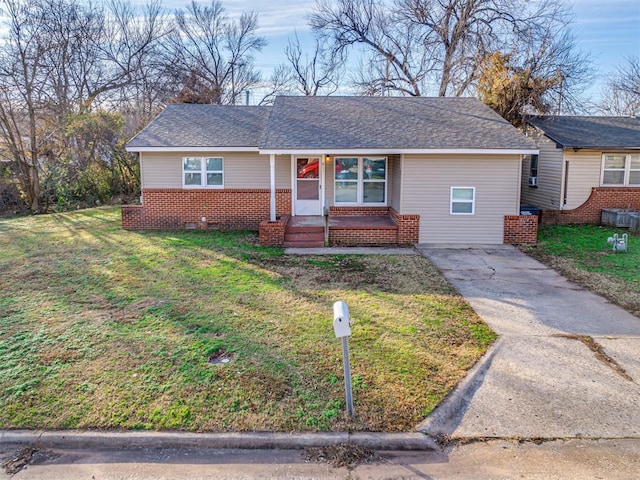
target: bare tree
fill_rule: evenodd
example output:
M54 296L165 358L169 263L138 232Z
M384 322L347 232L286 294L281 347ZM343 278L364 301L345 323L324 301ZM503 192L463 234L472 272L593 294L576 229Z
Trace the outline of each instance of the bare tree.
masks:
M335 6L328 0L319 0L314 11L309 18L310 25L324 40L333 40L333 48L336 53L342 55L353 45L360 44L371 51L384 62L384 68L370 70L374 75L366 81L369 85L362 88L380 92L390 88L407 95L421 96L425 79L432 69L432 62L422 43L422 38L419 26L394 13L383 4L374 0L338 0ZM387 71L393 72L387 75Z
M34 213L41 210L41 176L71 165L77 173L93 161L108 163L109 159L95 144L88 148L83 138L91 128L94 140L100 139L106 148L113 148L114 127L121 128L120 122L96 111L102 107L113 108L114 100L145 78L145 66L161 35L157 25L160 12L158 4L150 4L141 17L126 3L114 0L107 9L98 4L91 5L80 0L2 0L5 12L5 34L0 46L0 140L20 168L20 181L27 202Z
M599 110L608 115L621 116L637 116L640 112L640 57L630 55L610 78L602 95L602 99L599 105Z
M433 91L441 96L459 96L474 92L483 59L495 52L510 54L512 62L522 55L522 60L532 58L535 52L552 53L562 56L562 61L569 61L573 70L577 60L584 60L575 54L575 45L562 36L570 19L569 12L562 2L547 0L532 2L524 0L396 0L393 8L372 0L338 0L334 3L324 0L318 0L314 13L310 17L310 24L316 31L333 40L335 49L344 50L355 44L361 44L369 54L356 83L363 93L377 95L393 93L404 95L422 95ZM561 72L566 80L562 82L563 96L571 95L571 75ZM551 41L555 38L560 39L554 46ZM546 59L543 63L546 69L549 63ZM534 50L530 56L527 50Z
M7 22L8 31L0 53L0 132L12 159L18 166L22 188L30 210L37 213L40 209L39 142L40 138L38 117L45 95L41 72L45 65L45 56L53 48L43 35L43 23L36 9L17 0L3 0Z
M551 23L539 23L519 32L518 40L510 50L505 52L496 51L485 54L477 66L478 75L476 87L478 97L517 127L522 123L524 114L556 114L579 113L585 112L580 96L592 76L589 58L576 50L574 38L565 24L559 21L562 16L550 15Z
M243 91L259 83L261 74L255 70L253 55L261 50L266 43L263 37L257 35L258 17L255 12L244 13L235 21L228 18L220 1L214 0L209 5L203 6L193 0L185 10L178 10L175 14L175 29L170 38L168 64L174 66L174 73L186 83L190 80L191 85L184 85L188 88L197 85L196 91L203 93L207 90L206 95L191 100L200 103L235 104Z
M321 43L320 39L315 39L315 48L310 56L304 55L297 34L289 41L284 53L288 60L293 83L304 96L315 96L319 94L329 95L338 89L338 77L344 64L344 57L338 52L333 52Z

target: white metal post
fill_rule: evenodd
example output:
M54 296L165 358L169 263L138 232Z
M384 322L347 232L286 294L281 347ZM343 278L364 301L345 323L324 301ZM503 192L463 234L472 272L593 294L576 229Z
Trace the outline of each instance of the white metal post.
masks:
M341 338L342 342L343 362L345 388L346 404L347 412L348 416L352 418L354 415L354 410L352 390L352 384L350 366L349 352L348 341L348 337L346 336Z
M276 191L275 168L275 154L270 154L270 221L276 221Z

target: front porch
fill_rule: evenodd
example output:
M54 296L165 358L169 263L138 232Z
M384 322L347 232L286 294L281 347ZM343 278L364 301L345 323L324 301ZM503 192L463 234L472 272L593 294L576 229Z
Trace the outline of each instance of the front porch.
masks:
M270 221L265 221L260 224L260 243L264 245L290 247L319 247L327 245L332 246L384 246L411 245L417 243L417 238L419 219L418 215L404 216L399 215L391 208L377 208L362 212L331 208L327 217L302 215L296 216L282 216L274 222Z

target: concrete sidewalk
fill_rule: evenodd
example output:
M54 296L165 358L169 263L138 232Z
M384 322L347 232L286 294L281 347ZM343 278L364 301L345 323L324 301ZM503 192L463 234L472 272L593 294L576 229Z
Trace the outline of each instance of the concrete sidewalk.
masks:
M454 391L418 429L431 435L443 435L453 438L640 438L640 319L566 279L551 269L511 247L492 247L444 248L436 246L419 246L419 250L440 269L448 280L500 337L490 350ZM597 354L590 346L604 354Z

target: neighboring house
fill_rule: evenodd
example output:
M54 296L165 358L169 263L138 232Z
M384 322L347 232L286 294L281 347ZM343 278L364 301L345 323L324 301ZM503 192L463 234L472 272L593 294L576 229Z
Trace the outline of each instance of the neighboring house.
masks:
M490 244L534 242L538 219L520 215L520 183L522 158L538 152L536 145L480 101L468 98L326 97L277 97L273 107L172 104L126 145L129 151L139 153L142 183L142 206L123 206L123 227L130 229L260 229L260 242L273 245L323 244L324 214L328 214L328 241L334 245L365 245L435 243L485 243ZM313 225L320 225L319 238L312 235Z
M531 205L543 210L541 218L543 223L599 223L602 208L640 208L640 119L627 117L545 116L529 118L526 134L535 141L540 151L538 156L527 156L523 164L523 183L521 199L523 205Z

